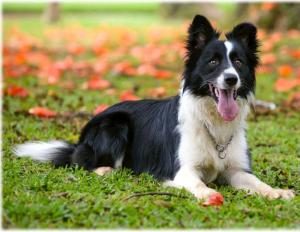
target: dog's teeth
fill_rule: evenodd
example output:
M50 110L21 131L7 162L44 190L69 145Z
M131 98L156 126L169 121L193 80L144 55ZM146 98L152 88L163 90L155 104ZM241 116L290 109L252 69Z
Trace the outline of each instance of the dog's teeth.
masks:
M217 88L215 88L215 94L218 98L219 96L219 92Z

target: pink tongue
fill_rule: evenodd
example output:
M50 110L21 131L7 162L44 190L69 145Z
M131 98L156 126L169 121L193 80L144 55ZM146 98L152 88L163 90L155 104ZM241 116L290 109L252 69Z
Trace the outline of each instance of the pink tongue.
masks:
M238 110L238 106L233 96L233 90L226 90L218 89L219 91L219 96L217 109L222 118L226 121L231 121L237 116Z

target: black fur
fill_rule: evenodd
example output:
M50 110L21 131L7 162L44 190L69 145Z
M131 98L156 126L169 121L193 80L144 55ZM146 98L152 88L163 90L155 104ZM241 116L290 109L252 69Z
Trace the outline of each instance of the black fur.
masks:
M124 158L122 166L132 169L134 173L138 174L143 172L147 172L159 179L166 179L173 178L179 167L176 158L176 152L179 142L179 135L176 129L177 124L178 104L179 97L174 97L164 100L148 100L125 102L120 103L111 107L104 112L96 116L87 124L83 130L78 143L72 155L71 159L69 158L70 154L61 152L59 156L61 160L62 154L66 154L64 160L69 160L71 163L61 162L62 165L71 164L76 164L88 170L92 170L101 166L108 166L113 167L116 160L124 156ZM53 162L58 164L58 159Z

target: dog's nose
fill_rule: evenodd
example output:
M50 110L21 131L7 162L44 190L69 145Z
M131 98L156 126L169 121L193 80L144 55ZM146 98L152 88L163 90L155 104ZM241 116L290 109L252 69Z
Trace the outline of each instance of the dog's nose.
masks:
M238 78L234 75L227 75L227 77L226 75L224 79L226 83L226 84L230 86L234 86L238 81Z

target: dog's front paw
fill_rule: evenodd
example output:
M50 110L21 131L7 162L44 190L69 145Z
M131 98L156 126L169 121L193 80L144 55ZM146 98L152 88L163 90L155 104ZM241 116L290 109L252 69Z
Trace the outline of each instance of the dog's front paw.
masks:
M290 200L288 199L293 199L291 198L295 197L295 192L293 190L285 189L281 189L267 188L260 192L260 194L266 197L271 200L280 198Z
M104 175L109 173L113 171L113 168L109 167L99 167L93 171L95 172L95 173L101 176L105 176Z
M213 194L217 194L219 193L215 190L207 187L200 187L198 188L194 191L194 193L195 197L200 200L205 200L205 201L209 199L210 199L210 198Z

